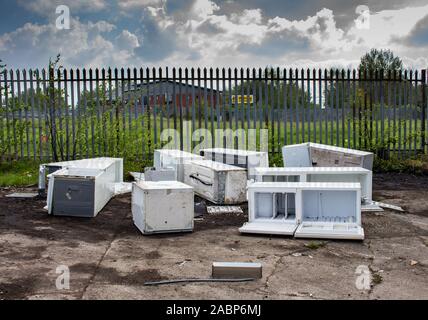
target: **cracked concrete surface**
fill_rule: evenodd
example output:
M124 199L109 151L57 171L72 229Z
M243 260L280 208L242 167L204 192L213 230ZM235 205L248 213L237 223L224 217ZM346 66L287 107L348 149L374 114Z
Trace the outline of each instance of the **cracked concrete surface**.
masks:
M427 177L414 177L407 175L374 175L374 193L376 199L405 207L407 212L403 214L390 211L362 214L366 237L363 242L343 241L325 241L319 246L306 246L313 240L295 239L289 237L251 236L239 235L238 228L246 219L246 215L226 215L204 216L203 220L196 221L194 233L164 235L142 236L133 225L130 210L130 195L121 196L112 200L95 219L86 219L50 217L42 210L43 200L21 200L4 198L11 190L0 190L0 299L251 299L428 299L428 204ZM263 266L263 278L254 282L240 283L206 283L180 284L144 287L145 281L195 277L210 277L212 261L228 261L261 262ZM376 274L380 276L379 281L368 290L358 290L355 284L358 265L366 265ZM70 290L57 290L55 285L57 265L68 265L71 273Z

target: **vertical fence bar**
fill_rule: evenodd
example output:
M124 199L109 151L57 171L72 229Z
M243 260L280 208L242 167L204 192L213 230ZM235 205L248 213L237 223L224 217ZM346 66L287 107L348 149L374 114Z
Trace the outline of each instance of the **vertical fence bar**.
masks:
M220 96L220 82L219 77L220 79L220 73L219 68L216 68L216 73L215 71L216 77L216 94L215 105L216 115L217 129L220 129L221 127L221 119L220 114L221 109ZM220 146L220 142L217 142L217 146L221 147Z
M414 78L415 88L414 90L413 85L412 81L411 83L412 99L413 102L411 106L412 107L411 118L410 122L414 121L414 130L412 134L413 136L413 148L414 154L416 157L417 153L417 138L418 126L417 121L418 117L417 112L418 98L417 94L418 78L418 70L416 70L414 74Z
M159 128L160 132L159 137L161 136L164 129L164 123L165 97L164 86L165 82L163 76L163 72L162 68L158 68L159 76L159 120L160 124ZM159 147L161 144L159 140L159 142ZM136 85L136 79L134 82L135 82Z
M4 140L6 145L7 145L6 150L7 148L7 157L6 157L8 160L11 159L11 144L7 142L10 138L10 133L9 112L9 103L8 82L8 73L6 69L4 71L4 78L3 76L4 84L4 93L5 99L4 103L6 122L6 136Z
M193 68L191 68L191 78L192 94L191 92L192 97L191 99L192 101L191 106L192 110L192 114L191 129L193 132L196 130L195 124L196 120L196 104L195 100L196 98L195 79L195 69ZM191 145L191 151L192 153L195 147L195 143L193 140L192 135L190 139Z
M42 114L41 102L40 81L40 73L38 69L35 71L36 83L36 89L37 99L36 103L37 115L38 128L39 134L38 133L39 141L39 146L38 150L39 156L39 161L42 161L43 157L43 121L41 120Z
M294 124L296 115L295 109L293 106L293 88L294 84L293 79L293 71L290 67L289 72L289 108L290 114L289 118L290 122L290 144L293 144L295 140L294 138L293 131Z
M146 93L147 101L147 105L145 111L146 122L147 130L146 134L147 136L147 151L150 158L151 150L152 139L151 122L151 114L153 107L152 102L152 98L151 94L153 95L150 90L151 86L151 81L152 81L153 84L154 76L156 75L153 75L153 81L150 77L150 69L146 67L146 79L147 89Z
M49 129L48 102L46 98L45 98L43 103L45 130L46 143L45 150L46 159L51 159L50 148L49 149L50 140ZM47 79L46 70L44 69L42 70L42 74L43 92L45 97L49 97L49 94L47 88Z
M198 92L198 129L201 129L202 127L202 99L203 93L201 90L202 87L201 82L202 81L201 74L201 70L199 67L197 70L197 74ZM200 139L199 135L198 138Z
M300 90L299 89L299 73L297 67L295 70L295 88L296 92L295 97L295 121L296 121L295 125L296 139L296 143L300 143L300 117L300 108L299 99L301 94L302 94Z
M4 161L7 147L5 146L7 145L5 141L6 141L7 137L5 137L4 118L4 113L6 108L3 105L3 89L6 93L6 89L2 87L2 81L3 73L0 73L0 145L2 149L2 153L0 155L0 161Z
M56 133L59 135L59 149L61 162L65 159L64 156L64 151L63 122L62 101L63 101L62 96L63 91L61 83L61 72L59 68L57 71L57 76L58 96L58 114L59 132Z
M204 129L207 130L208 130L208 111L207 100L208 102L207 93L207 82L208 84L207 75L207 69L205 68L204 67L203 72L204 87L203 90L204 99L203 101L204 109L203 107L204 115ZM208 146L206 139L204 139L204 148L207 148Z
M259 95L258 99L259 109L259 116L258 114L259 120L259 134L260 132L260 131L263 127L263 120L264 122L263 115L263 84L262 86L263 80L263 72L261 68L259 68L258 77L258 89Z
M141 158L143 161L147 158L145 152L146 148L145 143L146 141L144 133L144 128L145 124L144 119L144 114L145 101L144 97L145 91L143 90L144 86L144 72L142 66L139 71L140 83L140 91L141 111L141 115L140 113L141 121Z
M77 91L77 136L78 154L79 158L83 156L82 139L81 141L82 134L81 129L82 131L82 121L83 105L82 98L83 98L81 90L81 84L80 71L78 68L76 71Z
M91 139L91 156L94 157L95 155L95 137L94 112L95 106L94 102L93 83L93 71L91 67L89 70L89 105L87 105L87 109L89 114L90 119Z
M97 119L96 128L98 156L101 156L102 152L101 151L101 147L103 139L102 138L102 129L103 125L101 123L101 115L100 94L100 90L105 88L101 87L100 89L100 81L99 70L97 67L95 70L95 89L96 117ZM103 95L105 94L105 91L103 90Z
M318 93L319 107L317 108L319 113L318 117L319 119L319 143L322 143L323 133L323 125L322 121L323 117L322 116L323 112L323 108L322 103L323 105L322 90L322 70L320 69L318 69Z
M166 68L165 80L166 84L166 101L167 107L166 105L167 113L167 128L170 129L170 119L171 115L170 108L170 94L169 90L170 86L169 75L169 69L167 66Z
M402 121L404 124L403 145L403 155L406 155L408 150L407 144L408 136L407 128L408 108L407 109L408 104L409 92L408 93L409 87L408 88L409 79L407 70L405 70L404 75L404 79L402 83L403 89L403 97L402 101L403 106Z
M20 71L18 70L16 71L17 91L17 101L19 108L18 112L19 122L21 125L22 121L22 112L23 106L21 98L21 86ZM20 152L20 156L22 160L24 158L23 143L23 136L21 133L19 136Z
M345 90L345 74L344 69L342 69L341 74L340 85L341 83L341 92L340 101L341 121L341 146L344 147L345 147L345 110L346 112L345 106L344 99L346 91Z
M387 148L385 144L385 107L384 103L385 99L384 85L385 87L384 78L384 71L382 68L380 71L380 76L379 80L380 86L379 84L380 90L380 111L381 125L380 132L381 136L382 152L382 157L385 158L386 156Z
M403 107L402 102L402 96L403 82L402 77L403 75L401 69L399 72L399 81L398 86L399 84L398 91L398 106L399 110L398 111L398 122L399 120L398 128L399 132L398 145L398 150L400 158L402 157L402 150L401 146L402 140L402 127L401 129L403 115L402 114Z
M214 132L214 80L213 69L211 68L209 69L210 83L210 95L208 104L210 111L209 113L210 117L210 123L211 141L211 148L215 147L214 146L215 141Z
M230 91L226 89L226 76L227 78L226 69L224 68L222 68L222 86L223 92L222 96L223 96L222 106L223 104L222 113L223 129L226 130L227 126L227 120L226 118L228 114L226 105L227 101L227 92L231 92ZM222 142L222 147L225 148L227 147L226 142L227 137L225 135Z
M351 111L351 79L351 72L349 68L347 71L347 81L346 86L347 84L346 104L347 104L346 108L347 112L346 111L347 122L346 120L347 126L347 148L351 148L351 123L350 119Z
M284 112L283 116L284 128L284 145L287 145L288 136L287 133L288 107L287 98L287 71L285 67L283 70L283 82L282 80L283 88L283 112Z
M159 87L157 83L156 68L152 67L152 76L153 90L152 95L149 99L153 99L152 114L153 112L153 129L154 133L153 138L153 146L155 147L158 141L157 130L158 126L157 123L158 119L157 114L158 98L157 100L159 93ZM181 132L183 129L182 120L181 121ZM180 87L182 86L181 81L180 79ZM181 104L179 108L182 108ZM182 115L181 118L182 119Z
M392 79L393 87L393 123L394 143L394 150L395 154L397 152L398 136L396 120L397 116L397 70L394 70L393 75L393 81Z
M183 69L179 68L179 78L178 82L179 86L179 107L180 125L180 150L183 150L183 122L182 97L182 70Z
M64 75L64 107L65 127L65 159L69 161L69 117L68 96L68 76L67 71L65 68L63 73Z
M71 127L72 131L71 136L72 145L71 152L71 159L75 160L75 154L76 134L76 130L75 125L76 127L75 116L75 107L76 109L75 102L74 79L74 72L72 68L70 71L70 81L71 101Z
M305 69L304 71L302 67L302 70L300 70L301 84L302 88L301 89L301 100L302 98L301 105L301 109L300 113L302 116L302 142L304 142L306 141L305 136L306 131L305 128L305 122L307 121L305 116L306 112L306 108L307 108L306 104L306 100L305 95L306 95L305 84Z
M334 105L336 109L336 141L335 145L337 146L341 145L339 143L340 140L339 137L340 133L339 124L339 120L340 114L339 116L340 102L340 82L339 69L336 69L336 73L335 71L336 76L336 80L334 93L336 100L334 103Z
M14 142L10 141L8 143L13 146L13 154L15 159L18 159L17 148L17 132L15 115L17 107L19 108L19 106L20 105L16 106L15 91L14 82L15 82L14 78L14 74L13 70L10 70L10 83L11 103L11 111L12 123L13 137L13 141ZM29 125L27 121L26 126ZM34 123L31 124L34 125Z
M186 110L186 114L185 118L186 120L186 127L185 125L186 133L185 137L186 141L185 146L186 147L185 151L190 151L188 150L189 146L188 144L189 138L189 130L191 129L187 123L188 122L190 118L190 114L189 105L190 103L188 87L189 79L189 75L188 68L185 68L185 94L184 101Z
M426 143L426 113L428 108L428 104L426 90L426 79L427 81L426 69L421 70L421 98L422 96L421 111L421 149L423 153L425 153Z
M112 133L114 129L114 111L113 90L113 79L112 70L109 66L107 73L108 73L108 79L109 111L109 129L106 133L108 154L109 156L113 156L114 154L114 139L112 139ZM107 137L108 134L108 139Z
M27 75L27 72L24 68L23 72L24 90L24 104L25 120L26 126L25 124L26 142L26 156L28 160L30 157L30 139L29 126L27 125L29 122L28 113L29 109L28 96ZM13 109L12 111L12 120L13 118Z
M271 153L273 154L275 150L275 127L274 116L274 112L276 108L275 103L274 80L275 78L274 70L272 67L270 70L270 87L269 85L270 91L270 106L269 104L270 110L270 123L269 128L270 126L271 146Z

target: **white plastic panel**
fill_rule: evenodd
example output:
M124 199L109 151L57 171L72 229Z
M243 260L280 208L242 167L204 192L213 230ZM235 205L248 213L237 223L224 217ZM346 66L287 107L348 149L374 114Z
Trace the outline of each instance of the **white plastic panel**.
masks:
M327 223L318 223L302 222L298 227L295 232L294 236L297 238L307 238L330 239L336 239L359 240L364 240L364 231L362 227L358 225L354 224L334 223L329 224Z
M174 149L159 149L154 151L154 168L159 169L169 167L173 168L175 170L176 174L175 180L182 182L184 182L184 165L188 163L192 160L203 160L203 157L198 155L183 151Z
M293 235L298 225L294 223L280 223L266 222L254 221L250 222L244 224L239 230L241 233L260 234L285 235Z

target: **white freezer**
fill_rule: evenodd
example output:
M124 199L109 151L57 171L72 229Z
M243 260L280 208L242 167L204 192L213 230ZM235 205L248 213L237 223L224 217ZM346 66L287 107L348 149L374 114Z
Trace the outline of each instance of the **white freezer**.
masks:
M266 152L255 151L247 150L233 149L223 148L211 148L209 149L204 149L200 150L200 154L206 159L215 161L244 168L247 170L247 175L248 179L253 179L254 174L253 172L256 167L269 167L268 153Z
M307 143L283 146L282 150L284 165L286 167L335 167L333 166L342 167L361 167L372 171L374 154L369 152L320 144L309 142Z
M55 215L87 217L93 217L97 215L105 205L115 194L115 184L123 182L123 159L119 158L94 158L89 159L47 164L46 167L55 167L54 172L48 175L48 186L47 203L48 213ZM57 170L61 165L62 169Z
M238 230L242 233L257 233L291 235L296 237L313 238L352 239L364 239L364 232L361 226L361 188L359 183L281 182L256 182L248 185L248 192L249 222Z
M194 199L193 188L180 182L174 181L140 181L133 184L132 195L132 212L134 224L144 234L179 232L188 232L193 230L194 208Z
M173 168L176 173L175 180L182 182L184 182L184 165L191 160L203 160L203 157L198 155L183 151L174 149L159 149L154 151L154 168L159 169L169 167Z

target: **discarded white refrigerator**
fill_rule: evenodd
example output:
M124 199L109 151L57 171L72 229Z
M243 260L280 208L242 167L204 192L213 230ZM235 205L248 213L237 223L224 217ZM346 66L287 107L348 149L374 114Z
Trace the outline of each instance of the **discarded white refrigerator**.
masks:
M161 168L150 167L146 167L144 173L144 180L147 181L175 181L176 179L176 172L173 168L169 167Z
M247 174L245 169L235 166L225 164L209 160L193 160L184 165L184 183L194 187L195 194L216 204L239 204L246 201L246 192Z
M123 182L123 160L118 158L97 158L82 160L66 164L63 169L57 170L49 175L47 202L48 213L61 216L90 217L95 217L115 194L115 184Z
M184 177L183 172L184 164L188 163L191 160L202 160L203 158L202 156L183 151L174 149L159 149L154 151L154 168L159 169L169 167L173 168L176 174L174 179L181 182L184 182Z
M238 230L242 233L255 233L289 235L305 238L350 239L364 239L364 232L361 226L360 183L329 183L307 182L256 182L248 185L248 192L249 222L245 224Z
M141 181L133 183L132 194L132 214L134 223L139 230L144 234L179 232L188 232L193 230L194 208L194 199L193 188L178 181L160 181L156 182L150 181Z
M269 167L268 153L266 152L255 151L223 148L212 148L210 149L201 149L200 154L206 159L215 161L244 168L247 170L248 179L253 179L254 175L253 170L257 167Z
M373 153L352 149L338 147L309 142L307 143L283 146L282 150L284 165L286 167L335 167L333 166L342 167L361 167L372 171L374 155Z
M383 209L373 203L372 196L372 171L359 167L277 167L261 168L255 168L255 181L262 182L349 182L360 183L361 187L362 211L383 211Z

